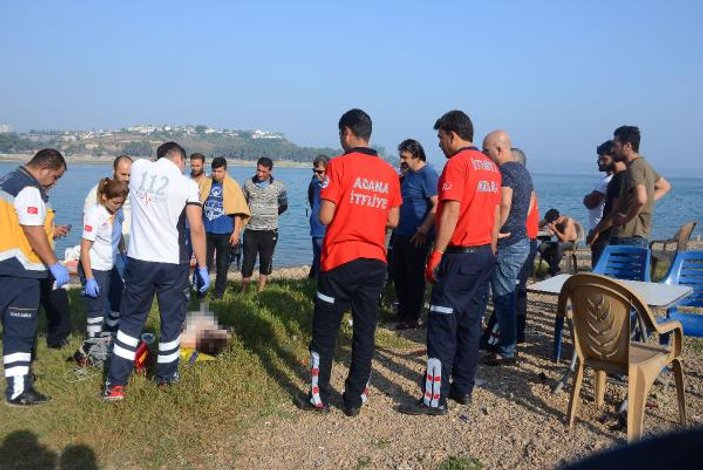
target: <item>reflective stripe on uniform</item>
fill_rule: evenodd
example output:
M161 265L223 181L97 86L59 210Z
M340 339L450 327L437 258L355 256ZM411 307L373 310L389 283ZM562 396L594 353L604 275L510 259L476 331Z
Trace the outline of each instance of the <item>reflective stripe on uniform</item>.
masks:
M136 348L139 342L139 340L126 334L122 331L121 330L117 332L116 340L128 346L134 347Z
M8 354L3 356L3 364L9 364L15 362L31 362L31 353L19 352Z
M427 406L432 407L436 407L439 405L441 382L441 361L437 358L428 358L425 387L425 393L423 397L423 403Z
M454 308L435 305L431 305L430 307L430 311L439 313L444 314L451 314L453 313L453 309Z
M5 377L14 377L28 375L29 373L29 366L15 366L10 368L6 368L4 372Z
M173 349L178 347L180 344L180 334L176 339L170 342L164 343L160 342L159 345L159 351L169 351Z
M168 355L164 355L160 354L158 356L157 363L161 363L161 364L174 362L175 361L179 359L180 354L180 350L177 350L173 353Z
M86 331L89 335L94 336L101 332L102 330L102 326L103 325L100 324L96 325L89 325L86 327Z
M42 263L35 263L28 259L26 255L18 248L14 248L0 252L0 262L8 260L13 258L17 260L26 270L33 271L46 271L47 267Z
M135 351L132 351L128 350L117 344L114 344L113 351L113 352L116 356L120 357L129 361L134 361L136 355Z
M19 375L12 378L12 391L11 400L16 398L24 392L25 380L25 375Z
M320 358L318 353L314 351L311 351L311 403L316 407L323 407L324 405L322 402L321 397L319 391L319 372Z
M317 292L317 298L327 303L334 304L335 302L335 298L330 296L325 295L318 291Z

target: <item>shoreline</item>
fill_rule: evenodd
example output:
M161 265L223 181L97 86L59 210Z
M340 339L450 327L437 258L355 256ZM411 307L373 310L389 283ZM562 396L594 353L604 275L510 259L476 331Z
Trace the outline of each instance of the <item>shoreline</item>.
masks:
M74 155L66 158L68 164L87 165L96 164L94 165L112 164L114 157L109 157L85 155ZM0 153L0 163L20 163L25 162L31 159L34 154L6 154ZM286 168L309 168L312 162L305 162L289 160L274 160L275 166ZM229 159L228 157L227 162L228 166L239 167L255 167L256 160ZM147 157L138 156L132 158L136 159L149 158Z

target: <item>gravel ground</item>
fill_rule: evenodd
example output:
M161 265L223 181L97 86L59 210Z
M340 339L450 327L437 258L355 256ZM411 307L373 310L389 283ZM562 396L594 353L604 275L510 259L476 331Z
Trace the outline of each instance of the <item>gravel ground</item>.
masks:
M571 383L560 394L551 394L550 389L566 366L566 358L560 365L551 362L552 335L555 312L555 297L529 294L527 342L519 346L520 362L518 366L492 368L480 365L479 376L485 379L485 385L475 389L471 406L463 406L450 402L449 415L441 417L409 416L398 413L397 406L409 404L420 396L419 380L423 376L426 358L425 328L399 333L414 343L412 348L401 350L376 350L369 400L358 417L348 418L342 412L341 395L336 395L331 402L332 410L326 415L300 411L290 402L281 404L281 412L252 428L239 442L237 468L384 468L405 469L436 468L449 457L474 457L486 468L552 468L609 447L626 442L625 430L618 421L617 406L625 395L627 385L609 380L606 392L606 406L601 410L595 409L591 372L587 371L578 418L573 430L564 425ZM689 426L703 425L703 343L687 338L684 352ZM651 435L679 429L676 395L672 379L669 386L655 385L645 419L645 435ZM344 363L335 363L332 382L333 388L341 394L348 367L348 356ZM566 346L563 357L570 357L571 348ZM305 384L299 383L300 392L305 391Z
M521 361L518 367L496 368L481 367L479 375L487 381L484 386L476 389L471 406L451 405L449 415L442 417L412 417L397 413L396 406L410 403L421 395L417 383L423 374L425 365L424 329L402 334L417 342L417 349L406 351L378 350L374 363L370 400L357 418L347 418L342 414L340 396L332 401L332 411L325 416L297 410L290 402L283 405L284 416L273 417L250 431L240 444L237 464L245 468L389 468L435 468L449 456L468 456L478 458L486 468L538 468L553 467L601 449L625 442L625 430L618 425L617 406L625 394L625 386L614 382L607 386L605 407L601 412L595 408L589 374L582 393L583 398L578 421L570 431L564 424L570 388L556 395L550 394L550 387L566 366L546 360L551 350L550 328L554 317L538 302L531 302L530 335L520 349ZM648 409L645 421L645 433L652 434L678 429L675 390L672 383L668 388L657 384L654 389L657 407ZM688 348L685 355L687 402L690 425L703 424L701 353ZM341 394L348 364L335 364L332 384Z

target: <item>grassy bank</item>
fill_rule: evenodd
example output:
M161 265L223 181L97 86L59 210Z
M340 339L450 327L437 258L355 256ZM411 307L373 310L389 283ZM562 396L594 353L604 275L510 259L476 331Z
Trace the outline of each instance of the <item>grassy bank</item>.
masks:
M65 360L82 342L85 315L78 289L69 292L75 330L69 347L60 351L47 349L41 333L38 343L38 358L33 367L38 378L37 389L53 398L50 404L34 409L0 408L0 468L90 468L94 465L110 468L156 468L165 467L194 468L224 466L236 460L235 445L244 429L258 424L267 417L281 413L279 405L290 400L291 394L303 392L307 373L309 335L313 308L314 282L305 280L274 280L260 297L252 293L241 295L228 292L223 300L211 302L210 306L218 315L220 323L234 329L231 347L216 361L181 368L182 383L162 393L145 376L133 376L129 385L127 399L118 403L104 403L98 398L103 375L98 370L87 376L77 376L71 370L75 367ZM377 345L384 347L403 347L403 340L384 329L377 332ZM337 352L342 357L348 357L352 331L344 321ZM155 302L146 326L146 331L159 332L158 310ZM192 300L190 310L197 310L197 302ZM43 320L39 331L46 331Z

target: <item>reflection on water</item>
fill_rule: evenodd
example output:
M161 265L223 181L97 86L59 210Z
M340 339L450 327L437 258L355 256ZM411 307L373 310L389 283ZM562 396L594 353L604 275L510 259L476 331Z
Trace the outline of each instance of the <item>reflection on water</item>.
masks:
M296 266L310 263L312 256L309 234L307 199L307 187L312 175L308 168L274 168L273 176L284 181L288 189L289 210L280 217L279 238L273 266ZM64 249L79 243L83 201L90 188L102 177L110 175L111 165L70 165L69 170L50 193L51 202L57 213L57 224L71 224L74 228L67 238L57 241L57 254L62 258ZM693 219L703 222L703 178L668 178L672 185L672 191L656 204L652 238L669 238L682 223ZM540 214L553 207L575 218L587 228L587 213L582 204L583 196L591 191L598 181L598 175L552 175L534 174L534 180L539 198ZM254 164L250 167L229 167L229 174L240 183L254 174ZM17 164L0 162L0 175L14 169ZM694 237L701 233L700 227L694 232Z

